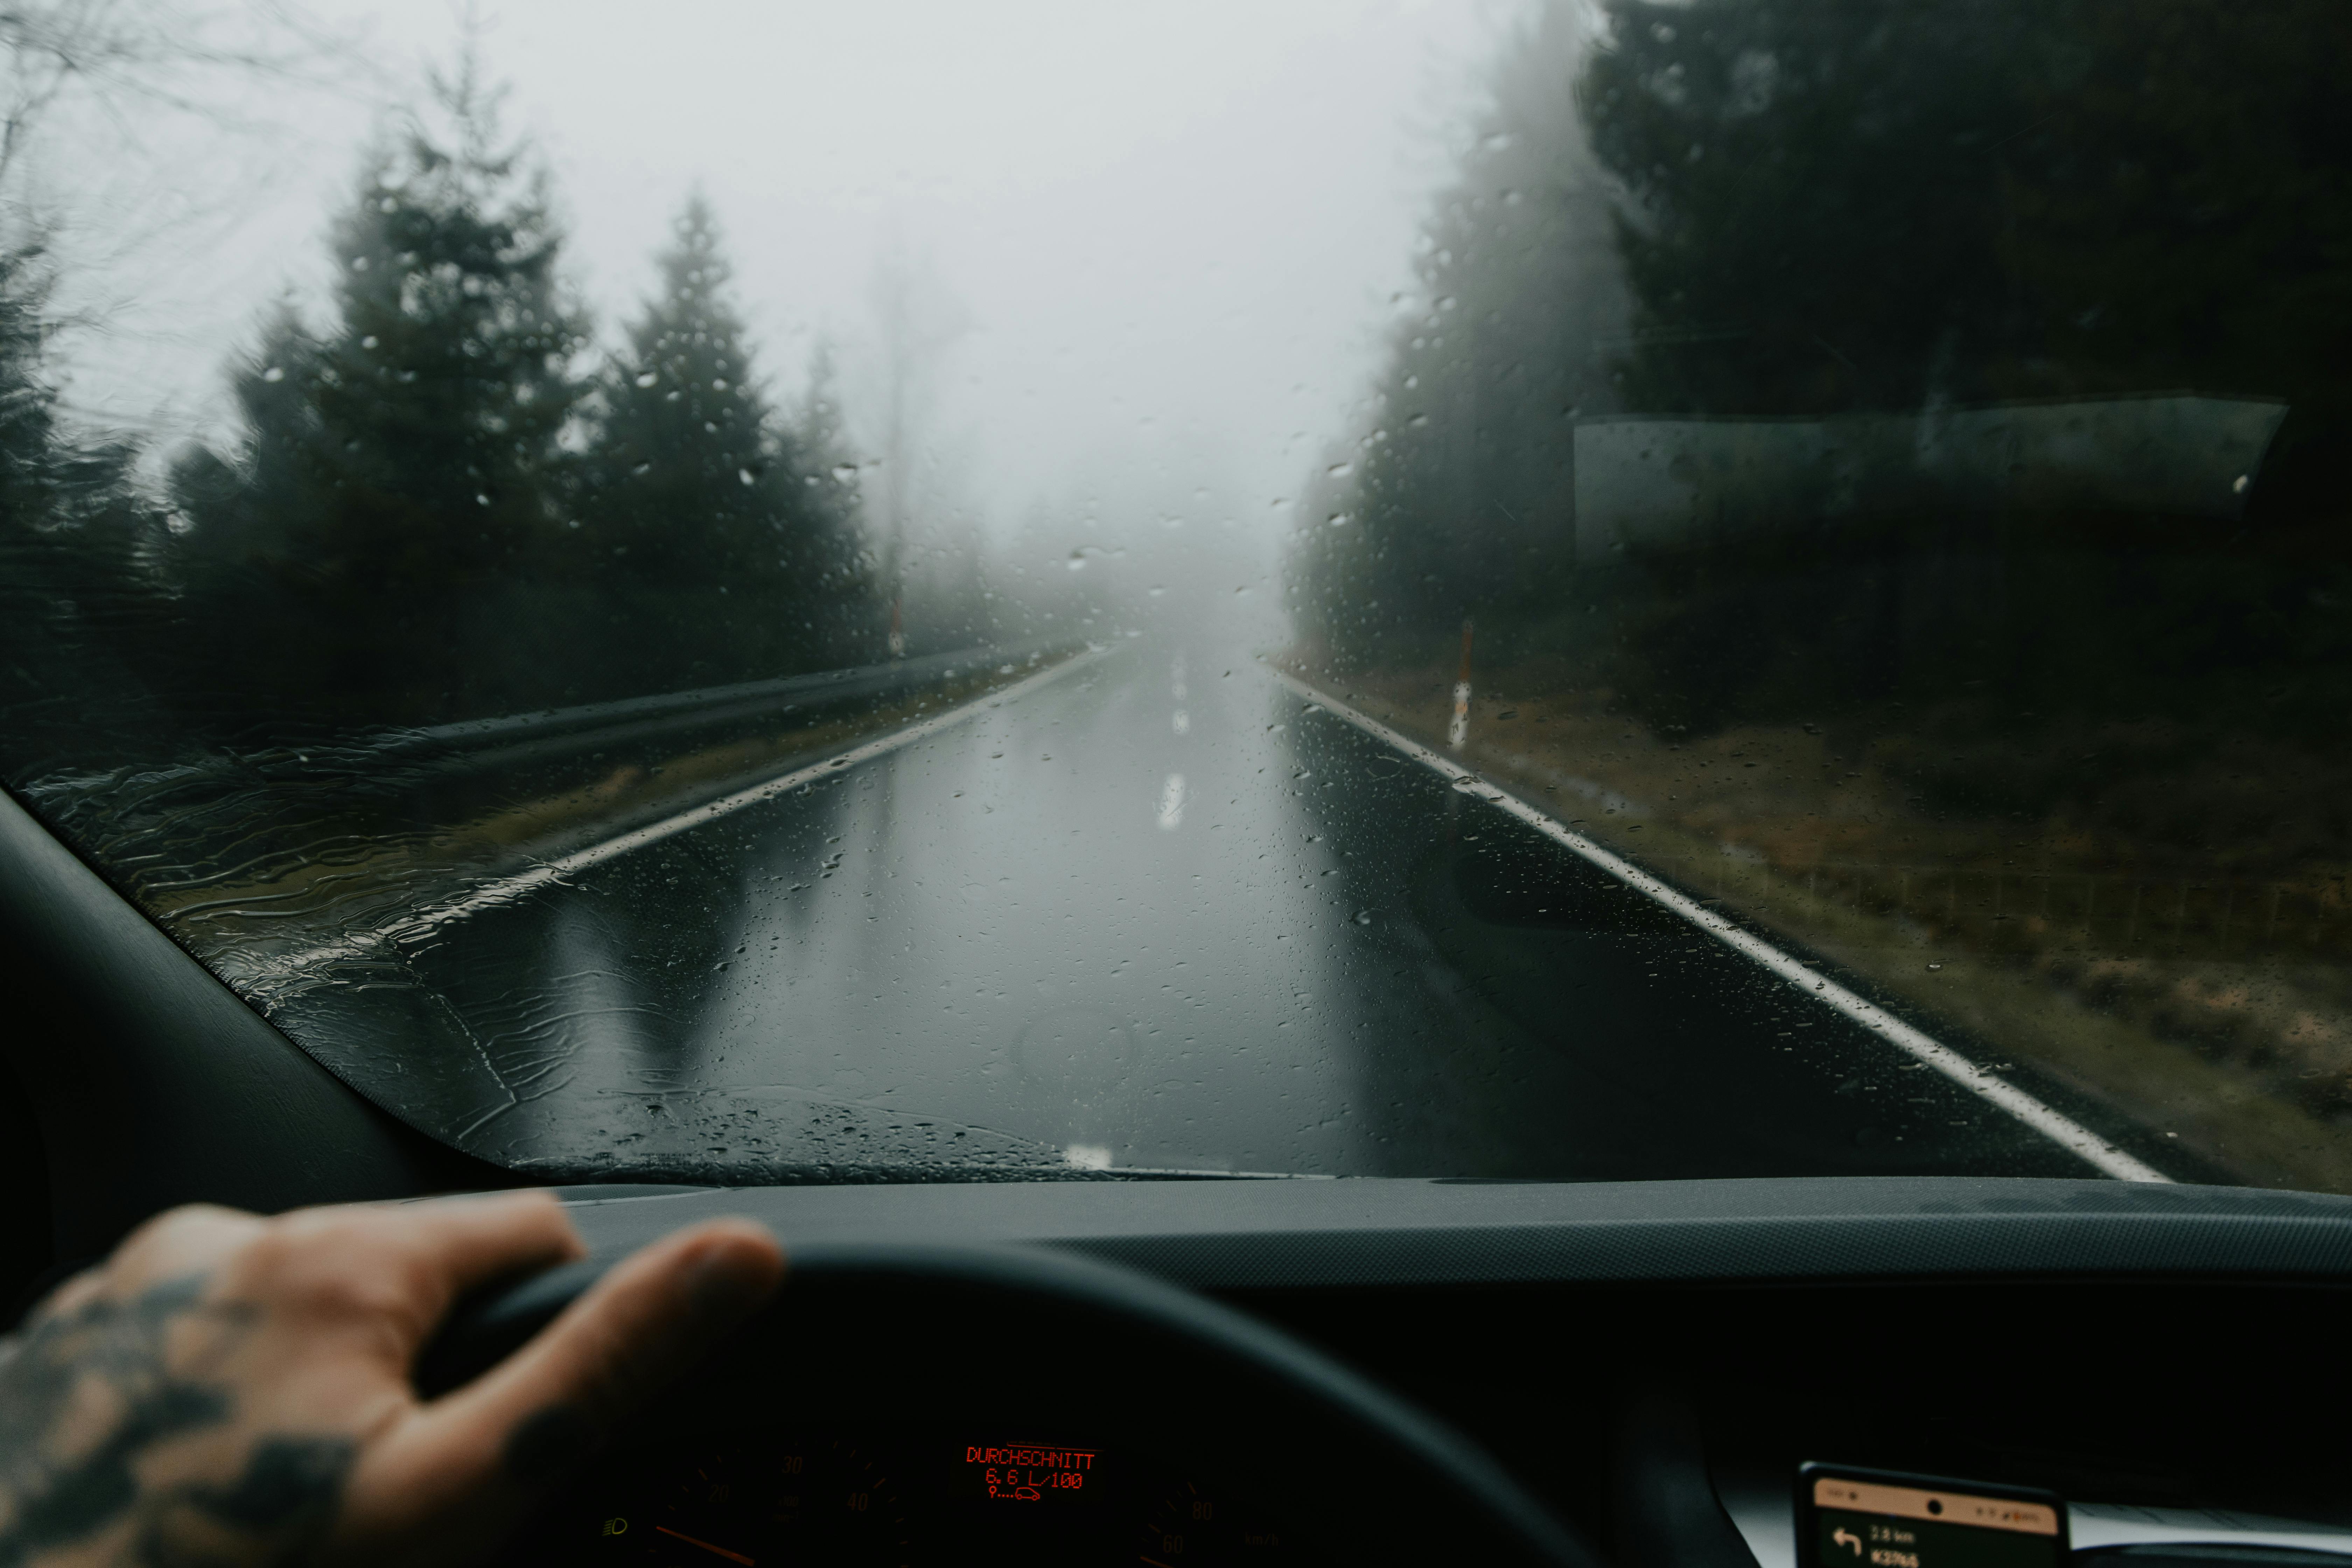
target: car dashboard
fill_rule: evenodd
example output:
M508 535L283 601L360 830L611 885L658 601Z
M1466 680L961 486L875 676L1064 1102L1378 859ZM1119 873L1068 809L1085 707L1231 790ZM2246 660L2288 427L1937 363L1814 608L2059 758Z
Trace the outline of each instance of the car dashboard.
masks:
M1319 1351L1458 1432L1602 1559L1638 1568L1793 1568L1796 1468L1812 1460L2055 1492L2065 1500L2074 1559L2352 1568L2352 1447L2339 1419L2352 1379L2338 1351L2352 1261L2352 1202L2303 1194L2067 1182L1920 1179L1604 1184L1364 1182L1029 1184L741 1191L570 1189L582 1230L606 1255L711 1213L750 1212L797 1246L850 1237L1055 1253L1111 1262L1202 1293ZM1169 1421L1171 1369L1097 1343L1063 1344L1044 1326L915 1300L824 1342L739 1339L534 1520L518 1544L532 1561L755 1567L789 1563L1318 1563L1381 1559L1381 1511L1405 1502L1379 1474L1334 1479L1300 1450L1295 1473L1250 1407L1206 1421Z
M765 1563L904 1564L920 1563L1285 1564L1331 1561L1276 1502L1235 1489L1213 1456L1158 1453L1147 1431L1068 1442L1006 1436L985 1422L853 1425L807 1429L787 1419L695 1435L686 1442L625 1448L605 1459L533 1522L528 1540L538 1562L753 1568Z

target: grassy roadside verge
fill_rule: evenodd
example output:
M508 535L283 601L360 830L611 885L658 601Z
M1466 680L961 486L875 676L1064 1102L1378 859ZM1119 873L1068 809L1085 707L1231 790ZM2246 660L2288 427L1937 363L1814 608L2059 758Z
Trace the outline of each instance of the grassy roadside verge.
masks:
M2341 951L2341 884L2325 874L2263 885L2176 867L2121 873L2060 836L2035 833L2008 820L1963 820L1913 809L1897 777L1801 726L1733 730L1689 744L1657 733L1526 671L1486 674L1474 701L1465 760L1602 842L1766 930L1814 950L1906 1002L2000 1047L2251 1184L2352 1193L2352 988ZM1453 672L1438 667L1330 676L1290 659L1286 666L1421 742L1442 749L1452 711Z
M967 706L1066 660L1062 658L985 668L856 710L812 719L780 716L773 728L614 763L590 781L562 788L518 791L494 806L450 823L423 823L389 834L378 825L317 820L306 842L257 853L216 877L133 889L152 914L201 953L261 943L274 947L360 929L526 865L554 858L802 767L950 709Z

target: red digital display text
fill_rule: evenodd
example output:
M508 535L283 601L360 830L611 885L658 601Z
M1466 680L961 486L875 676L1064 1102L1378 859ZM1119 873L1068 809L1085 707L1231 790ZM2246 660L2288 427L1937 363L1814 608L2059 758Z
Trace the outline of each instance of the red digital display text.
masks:
M961 1448L958 1490L965 1495L1011 1504L1066 1504L1085 1500L1090 1489L1097 1489L1097 1451L1067 1447L1024 1444L971 1444Z

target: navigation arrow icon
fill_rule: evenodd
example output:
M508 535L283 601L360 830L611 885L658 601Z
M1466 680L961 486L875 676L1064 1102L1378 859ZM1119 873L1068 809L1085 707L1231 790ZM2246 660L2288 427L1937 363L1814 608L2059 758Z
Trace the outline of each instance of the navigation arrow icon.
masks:
M1832 1534L1832 1544L1851 1546L1857 1558L1861 1555L1863 1543L1861 1539L1843 1528L1839 1528Z

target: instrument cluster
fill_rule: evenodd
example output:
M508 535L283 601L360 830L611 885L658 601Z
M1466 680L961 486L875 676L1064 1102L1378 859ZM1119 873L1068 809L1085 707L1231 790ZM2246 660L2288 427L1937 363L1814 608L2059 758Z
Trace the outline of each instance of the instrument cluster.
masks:
M1285 1520L1224 1483L1213 1466L1166 1462L1127 1445L1036 1440L1040 1433L943 1429L910 1432L745 1435L608 1458L541 1516L523 1542L528 1557L572 1568L776 1568L815 1563L920 1568L927 1564L1140 1564L1147 1568L1212 1568L1227 1563L1281 1568L1325 1562Z

